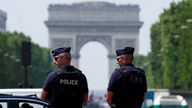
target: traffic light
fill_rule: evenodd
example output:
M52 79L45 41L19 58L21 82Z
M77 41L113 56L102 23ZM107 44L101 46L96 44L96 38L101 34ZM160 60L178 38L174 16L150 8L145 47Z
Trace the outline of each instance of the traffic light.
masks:
M27 66L31 64L31 43L27 41L23 41L22 43L21 56L21 64Z

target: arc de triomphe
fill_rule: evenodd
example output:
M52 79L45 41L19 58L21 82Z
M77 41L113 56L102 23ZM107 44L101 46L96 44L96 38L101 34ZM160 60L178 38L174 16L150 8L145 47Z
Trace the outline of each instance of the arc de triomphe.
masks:
M49 13L48 20L44 22L48 28L49 34L49 46L51 49L63 46L68 46L72 47L71 53L73 57L72 64L77 67L78 67L80 57L79 53L83 45L91 41L95 41L99 42L105 46L108 50L109 68L109 72L111 72L115 69L116 65L116 61L115 50L118 48L122 48L126 46L131 46L135 47L135 54L138 54L138 48L139 30L143 23L139 19L139 14L140 10L138 5L117 5L112 3L104 2L83 2L79 3L75 3L71 5L64 4L50 5L48 9L48 15Z

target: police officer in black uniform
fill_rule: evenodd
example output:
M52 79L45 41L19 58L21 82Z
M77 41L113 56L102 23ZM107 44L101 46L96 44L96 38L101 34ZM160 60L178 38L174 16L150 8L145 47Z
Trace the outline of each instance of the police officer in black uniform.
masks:
M116 50L117 60L117 62L120 67L113 72L107 89L107 101L111 108L141 108L143 101L144 101L147 90L147 85L146 78L144 70L141 69L136 67L132 64L133 60L134 56L133 58L134 48L132 47L124 47L126 48Z
M57 67L55 71L48 74L48 75L44 83L44 85L41 94L41 99L50 101L50 107L53 108L82 108L83 104L86 104L88 97L88 86L86 77L82 72L71 65L70 64L71 60L71 56L70 52L71 48L69 47L64 47L62 48L58 48L54 50L52 50L52 54L54 58L54 63L56 66Z

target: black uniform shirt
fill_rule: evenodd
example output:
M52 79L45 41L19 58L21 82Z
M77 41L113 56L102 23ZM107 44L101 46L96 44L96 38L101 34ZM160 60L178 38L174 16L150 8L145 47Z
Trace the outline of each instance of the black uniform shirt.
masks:
M52 90L54 88L51 88L55 85L53 85L55 80L57 76L58 73L59 75L62 71L61 68L56 69L54 72L49 73L44 83L43 89L47 92L48 92L48 100L52 99L51 98L51 96ZM81 77L78 79L82 80L79 82L81 82L81 86L83 94L88 93L88 87L87 80L84 74L82 72L79 77ZM67 65L63 67L68 72L73 72L77 70L77 69L72 66L68 65ZM79 69L78 71L80 71Z
M112 92L114 93L112 101L118 101L115 103L118 103L122 106L116 108L121 108L127 106L134 108L136 107L134 106L130 106L135 104L138 105L139 103L139 107L142 103L143 99L143 95L147 90L147 84L144 71L141 69L134 67L134 65L132 64L127 64L120 67L120 68L115 70L112 74L107 90Z

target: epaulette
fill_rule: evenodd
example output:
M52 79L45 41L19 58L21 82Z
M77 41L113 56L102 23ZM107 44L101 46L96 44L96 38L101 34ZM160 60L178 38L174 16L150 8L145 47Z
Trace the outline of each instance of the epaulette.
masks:
M62 71L60 68L59 68L56 69L52 72L59 73Z
M135 68L137 69L141 72L145 73L145 71L144 70L140 68Z
M76 68L75 67L75 72L83 73L82 72L82 71Z
M125 67L121 67L116 70L122 72L127 72L127 71Z

